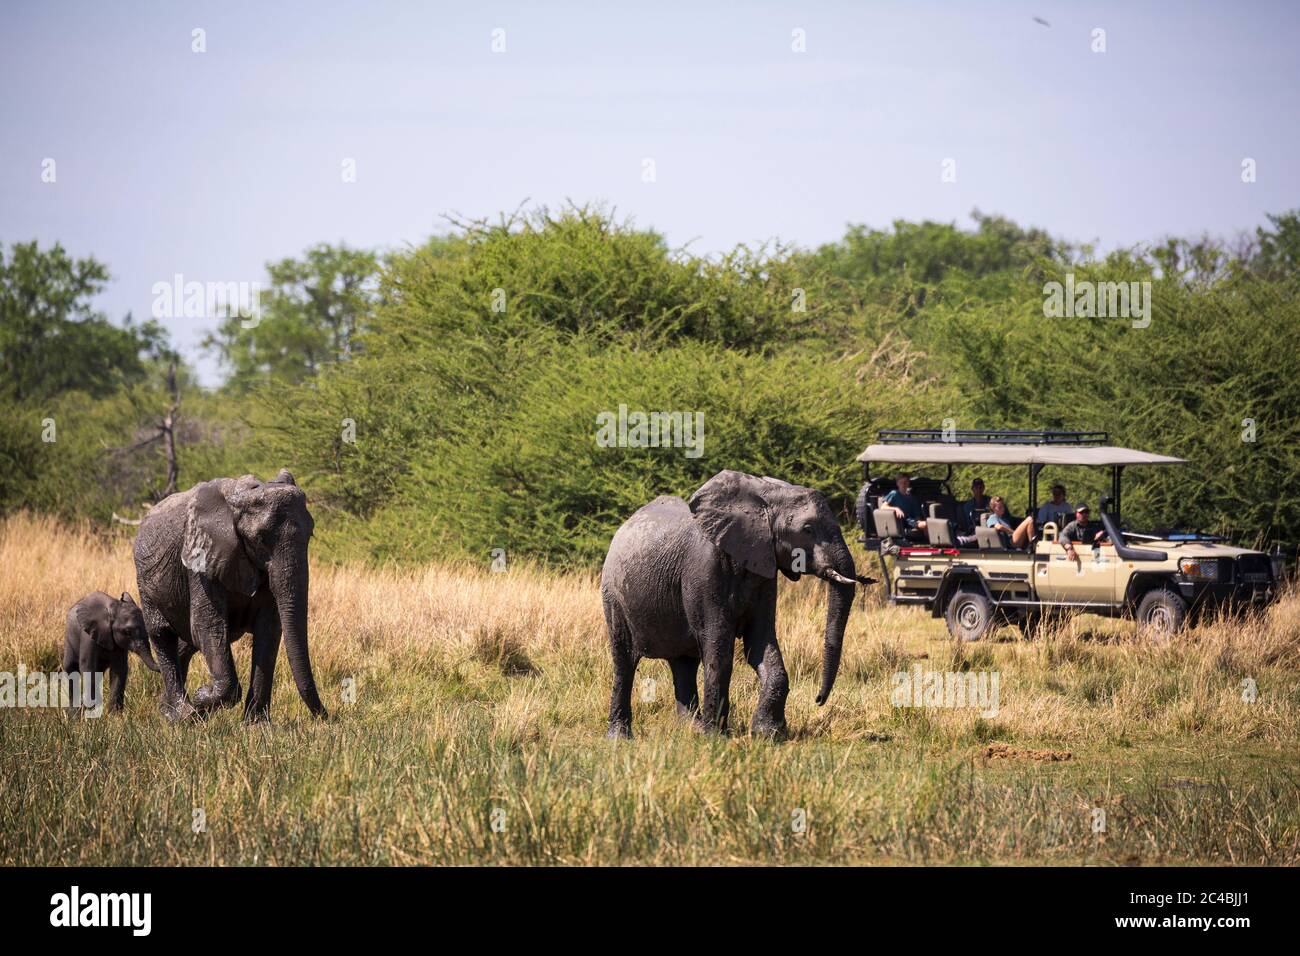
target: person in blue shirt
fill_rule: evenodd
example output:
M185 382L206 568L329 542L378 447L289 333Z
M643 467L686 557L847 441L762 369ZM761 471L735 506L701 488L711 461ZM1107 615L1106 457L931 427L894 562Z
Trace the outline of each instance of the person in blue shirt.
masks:
M977 477L971 481L972 498L962 504L965 521L965 527L973 532L978 523L977 512L987 512L990 507L988 498L985 493L985 485L983 479Z
M985 517L985 525L998 531L1009 538L1011 545L1016 548L1026 548L1034 536L1034 516L1027 516L1017 524L1009 514L1003 496L993 496L990 501L991 511Z
M924 530L926 525L920 500L910 492L910 476L900 472L896 479L896 489L888 493L882 501L882 506L890 507L895 513L903 527L909 530Z

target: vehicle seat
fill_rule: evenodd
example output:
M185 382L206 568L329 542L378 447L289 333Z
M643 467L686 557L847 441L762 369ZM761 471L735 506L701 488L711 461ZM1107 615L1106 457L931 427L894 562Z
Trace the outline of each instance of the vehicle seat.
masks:
M955 524L961 514L961 509L955 498L950 495L940 494L934 497L929 506L929 517L946 519Z
M872 515L877 536L884 538L897 538L903 536L896 514L890 509L879 509L874 511Z
M1048 523L1055 523L1060 528L1062 528L1073 519L1073 513L1068 510L1058 510L1050 513Z
M996 529L985 527L978 527L975 532L979 550L1006 550L1000 533Z
M943 517L934 516L935 505L932 505L931 517L927 522L926 530L929 544L938 546L955 547L952 521Z

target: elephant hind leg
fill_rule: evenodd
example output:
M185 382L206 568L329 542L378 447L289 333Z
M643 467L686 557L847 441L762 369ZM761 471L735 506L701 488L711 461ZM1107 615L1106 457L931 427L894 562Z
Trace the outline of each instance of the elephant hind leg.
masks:
M682 656L669 659L673 680L677 715L684 719L698 719L700 707L697 685L697 674L700 663L698 658Z
M190 661L198 649L193 645L186 642L180 642L178 646L176 672L178 682L182 689L186 686Z
M604 607L614 670L607 737L630 739L632 722L631 699L636 670L639 659L633 651L631 630L622 612L612 600L605 598Z

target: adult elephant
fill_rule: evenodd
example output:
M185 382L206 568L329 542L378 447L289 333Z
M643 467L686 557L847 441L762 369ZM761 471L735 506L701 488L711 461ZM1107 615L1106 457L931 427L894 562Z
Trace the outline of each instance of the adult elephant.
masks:
M241 693L230 645L245 633L253 634L252 665L243 719L250 722L268 718L275 664L282 634L297 691L314 716L326 717L313 677L308 650L308 544L314 526L304 494L286 469L266 484L252 475L208 481L164 499L142 522L133 548L142 610L165 686L159 710L172 722L236 703ZM196 649L202 652L212 679L188 698L185 689L189 661Z
M756 734L778 736L786 732L784 709L789 681L775 633L778 570L793 581L808 572L828 581L828 604L818 705L824 704L835 682L856 579L854 564L833 513L820 492L770 478L760 478L734 471L722 471L701 487L688 501L665 495L638 510L614 535L603 567L601 589L614 669L608 737L631 737L631 697L635 671L641 658L667 659L671 667L678 714L694 720L701 729L727 732L729 690L735 638L742 638L746 659L757 673L761 688L751 727ZM704 666L703 702L697 695L696 676L701 661Z

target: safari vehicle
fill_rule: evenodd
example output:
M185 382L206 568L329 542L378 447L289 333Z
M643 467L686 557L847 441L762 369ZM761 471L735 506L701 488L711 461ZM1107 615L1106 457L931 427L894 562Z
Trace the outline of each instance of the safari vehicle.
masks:
M978 640L999 624L1018 624L1027 634L1043 616L1065 611L1129 618L1163 639L1178 631L1189 618L1212 608L1261 606L1277 599L1285 558L1232 546L1219 536L1171 531L1144 533L1124 529L1121 517L1121 476L1127 467L1179 465L1185 460L1111 445L1105 432L887 429L860 456L865 482L857 498L857 516L868 552L878 556L890 603L918 605L945 619L952 637L965 641ZM1038 514L1038 476L1045 466L1084 466L1110 469L1111 489L1098 508L1107 543L1076 546L1074 561L1057 538L1074 514L1063 514L1035 529L1035 537L1024 550L1010 547L1005 536L990 528L980 528L981 514L971 528L950 484L954 465L1023 466L1027 469L1029 514ZM880 507L902 465L946 466L944 477L912 476L912 492L924 505L925 530L904 528L892 508Z

